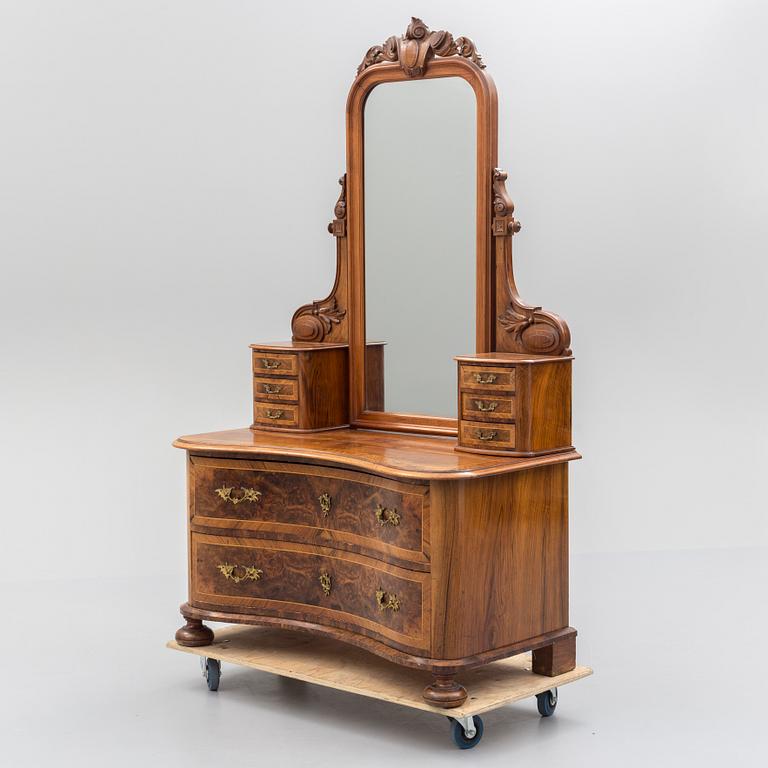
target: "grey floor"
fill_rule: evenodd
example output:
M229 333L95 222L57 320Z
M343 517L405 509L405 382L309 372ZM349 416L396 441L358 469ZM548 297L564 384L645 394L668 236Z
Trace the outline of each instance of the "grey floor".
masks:
M0 721L3 766L216 766L236 767L380 765L395 768L436 763L450 765L719 766L768 764L768 707L765 703L768 551L754 550L579 556L572 561L572 622L579 630L579 661L594 666L595 676L562 689L556 717L540 719L531 700L486 714L484 739L473 751L461 752L451 745L446 721L438 716L227 665L219 693L209 693L200 677L197 658L165 650L164 645L179 623L175 610L185 588L181 576L138 583L94 581L0 585L5 618L2 634L3 667Z

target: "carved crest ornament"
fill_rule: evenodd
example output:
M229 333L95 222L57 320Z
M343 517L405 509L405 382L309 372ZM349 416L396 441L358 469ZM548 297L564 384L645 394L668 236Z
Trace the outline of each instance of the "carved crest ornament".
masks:
M513 279L512 236L522 228L513 215L514 205L506 189L507 172L489 167L488 183L491 187L492 210L488 224L492 235L490 276L497 314L493 320L489 350L527 354L561 356L570 354L570 331L565 321L555 314L522 302ZM324 299L304 305L295 312L292 321L293 339L297 341L348 343L349 335L347 311L350 303L350 258L347 235L347 180L345 175L340 178L341 192L334 208L334 220L327 226L337 245L336 279L330 294ZM486 68L472 41L466 37L455 38L448 31L432 31L419 19L414 17L402 37L392 36L382 44L369 48L357 70L358 77L352 87L354 91L362 74L375 65L397 62L408 78L423 77L434 57L458 57L475 65L477 71ZM488 78L481 71L478 76Z
M472 41L466 37L453 38L451 33L444 31L430 31L421 19L413 17L403 37L391 36L381 45L374 46L369 49L357 70L358 75L370 66L386 61L399 63L408 77L423 77L428 60L436 55L441 57L460 56L469 60L481 68L485 66Z

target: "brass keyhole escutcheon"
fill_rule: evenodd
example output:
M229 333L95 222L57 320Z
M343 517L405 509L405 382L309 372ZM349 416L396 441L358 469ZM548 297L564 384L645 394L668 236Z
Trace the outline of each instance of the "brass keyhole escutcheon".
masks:
M485 402L481 400L475 400L475 405L478 410L482 412L493 412L498 406L498 402L495 401Z
M271 385L265 383L263 386L265 393L270 394L277 394L281 391L282 387L281 385Z
M490 373L485 376L476 372L475 377L475 381L480 384L489 384L494 383L497 377L496 374Z
M330 595L332 585L331 576L326 572L322 572L319 577L319 581L323 592L326 596Z
M484 441L491 441L495 439L497 435L497 431L490 431L486 432L478 429L475 433L475 437L479 440Z
M381 504L377 504L377 507L375 513L376 518L380 526L389 525L394 526L398 526L400 522L400 517L396 508L384 508Z
M270 360L266 358L261 359L262 364L265 369L274 369L278 368L281 364L281 360Z
M327 492L323 492L318 498L321 510L324 517L328 516L331 510L332 502L331 496Z
M262 495L260 491L250 488L240 487L241 495L237 496L233 495L234 487L221 486L223 487L215 489L215 493L221 498L226 501L230 501L234 505L247 501L254 502L258 502Z
M387 593L380 587L376 590L375 597L380 611L384 611L386 609L396 612L400 610L400 602L397 595L394 593Z
M274 420L280 419L283 415L284 411L282 410L271 410L267 409L266 414L267 418Z

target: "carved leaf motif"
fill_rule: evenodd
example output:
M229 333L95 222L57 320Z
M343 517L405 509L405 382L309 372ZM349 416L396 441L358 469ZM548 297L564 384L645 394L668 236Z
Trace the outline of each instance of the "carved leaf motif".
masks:
M501 325L508 331L519 337L525 329L535 322L535 312L542 309L540 307L536 307L529 310L525 310L523 314L517 312L511 306L498 318Z

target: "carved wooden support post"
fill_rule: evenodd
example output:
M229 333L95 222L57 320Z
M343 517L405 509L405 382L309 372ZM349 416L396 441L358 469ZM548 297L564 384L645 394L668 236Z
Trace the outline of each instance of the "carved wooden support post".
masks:
M442 675L436 674L434 682L424 689L422 696L425 701L433 706L447 709L460 706L466 701L468 694L466 690L463 686L456 682L453 675Z
M328 231L336 238L337 248L336 276L333 288L327 298L300 307L294 314L291 322L293 340L309 342L348 342L346 318L348 302L347 289L347 263L348 259L346 229L346 175L340 178L341 192L334 208L335 219L328 225Z
M570 331L564 320L555 314L524 303L518 294L514 278L512 252L512 236L521 230L521 224L513 217L514 205L506 189L507 172L495 168L493 175L493 203L494 215L491 226L495 242L496 276L496 305L499 310L503 309L496 319L496 351L542 355L565 356L570 354Z

